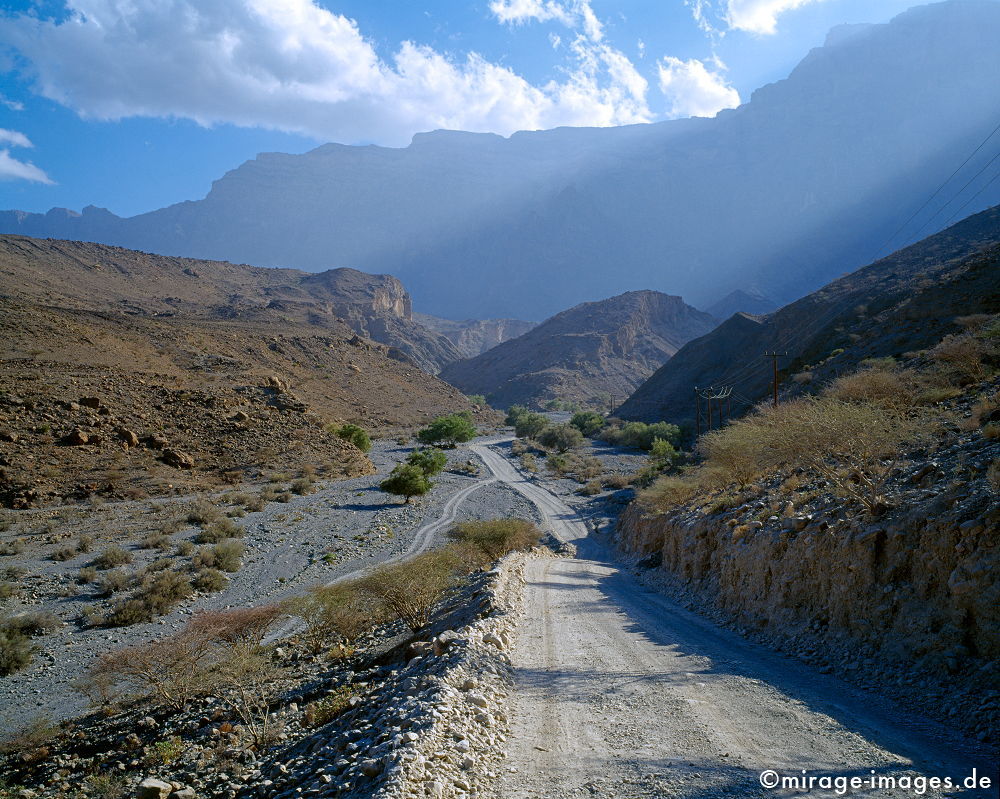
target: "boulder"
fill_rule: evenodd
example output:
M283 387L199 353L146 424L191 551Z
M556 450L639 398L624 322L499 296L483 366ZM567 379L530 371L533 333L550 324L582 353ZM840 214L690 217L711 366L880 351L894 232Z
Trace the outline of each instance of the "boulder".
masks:
M243 411L239 411L231 417L231 421L238 423L244 423L249 421L250 417L247 413Z
M101 400L97 397L81 397L79 400L79 405L86 408L97 409L101 407Z
M80 428L75 428L62 439L62 444L70 446L80 446L88 444L90 441L90 436Z
M150 448L160 450L165 449L169 444L168 440L160 434L150 434L143 439L143 443Z
M0 431L0 441L3 441L11 443L16 443L18 440L18 435L11 431Z
M445 630L433 639L433 650L435 655L440 655L447 651L455 641L461 640L461 636L453 630Z
M136 799L167 799L174 790L171 784L155 778L150 777L143 780L139 785L136 792Z
M136 447L139 443L139 436L133 431L125 428L121 428L116 431L116 436L118 440L130 447Z
M179 469L189 469L194 467L194 458L189 454L181 450L168 448L163 450L161 460L167 465Z

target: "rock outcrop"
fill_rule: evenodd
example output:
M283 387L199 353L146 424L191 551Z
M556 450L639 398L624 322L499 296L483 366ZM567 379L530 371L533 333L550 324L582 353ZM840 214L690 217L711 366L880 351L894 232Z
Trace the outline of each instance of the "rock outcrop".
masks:
M685 304L681 298L652 291L635 291L597 302L585 303L554 316L518 338L506 342L474 358L449 365L440 376L470 394L484 394L495 408L524 403L537 406L554 399L604 405L629 393L686 342L707 332L716 324L712 317Z
M537 323L514 319L496 319L455 321L423 314L414 314L415 320L424 326L448 338L456 347L464 358L472 358L504 342L522 335L535 327Z

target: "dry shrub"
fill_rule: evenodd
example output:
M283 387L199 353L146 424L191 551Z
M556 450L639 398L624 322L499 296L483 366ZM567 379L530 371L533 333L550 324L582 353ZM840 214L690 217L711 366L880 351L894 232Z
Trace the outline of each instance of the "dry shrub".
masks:
M975 336L967 334L947 336L936 346L930 352L931 357L960 379L964 381L973 381L982 379L985 375L984 357L987 353L987 349L983 342Z
M97 584L101 596L107 597L125 590L128 588L130 581L128 574L120 570L113 570L107 572L101 576Z
M975 429L993 421L1000 421L1000 413L997 413L1000 408L1000 394L995 394L983 397L973 406L969 423L969 429Z
M61 624L59 618L49 611L30 611L9 617L0 622L0 632L31 637L41 636L53 630Z
M244 536L245 532L243 528L228 518L221 518L204 527L197 535L195 541L202 544L212 544L217 543L225 539L240 538Z
M119 546L113 545L100 554L94 561L93 565L99 569L105 570L115 568L132 562L133 556Z
M810 371L804 371L795 374L792 377L793 382L800 385L805 385L811 383L814 377L813 373Z
M838 378L825 390L824 395L845 402L866 402L900 410L914 406L916 401L918 380L915 373L909 370L892 370L876 368L869 368Z
M79 552L76 546L71 545L67 546L59 547L50 554L50 559L57 562L62 562L67 561L75 557Z
M195 590L205 593L210 593L220 591L226 588L229 582L228 578L220 571L214 568L203 568L198 571L192 580L192 584Z
M48 756L48 744L56 737L60 728L45 716L38 716L19 728L13 730L0 738L0 754L15 756L26 762L34 762Z
M995 459L988 468L987 473L987 482L994 493L1000 494L1000 459Z
M352 642L382 620L382 609L379 603L373 603L369 597L359 591L355 583L342 583L314 588L304 597L300 597L293 602L291 609L307 623L306 644L314 653L337 644L346 645Z
M303 713L304 726L311 728L319 727L328 723L350 707L350 701L356 692L352 687L347 685L336 688L324 698L311 703L304 708Z
M226 539L212 547L201 547L192 559L192 566L197 569L214 568L233 573L239 571L245 548L242 542L235 539Z
M33 647L28 637L15 631L7 631L0 629L0 676L6 676L26 668L31 662L33 655Z
M454 541L472 545L479 549L490 563L515 550L525 550L538 545L541 533L532 521L516 519L498 519L482 521L467 521L459 524L448 534Z
M380 566L370 574L356 581L358 589L379 602L391 616L400 619L415 632L426 626L434 607L454 584L455 570L458 565L457 555L445 549L432 552L426 552L402 563Z
M601 480L590 480L578 490L579 493L585 496L593 496L599 494L603 490Z
M204 526L213 522L220 520L222 516L220 509L206 500L198 500L193 505L187 514L186 519L189 524L196 524L200 526Z
M706 433L698 440L698 450L710 464L727 472L740 487L746 486L772 466L774 457L771 447L775 424L774 413L768 409L762 410L726 427Z
M618 473L611 473L603 476L601 480L604 487L610 489L622 489L626 488L632 484L634 477L633 475Z
M665 512L678 505L682 505L695 496L701 490L697 480L693 479L692 473L680 476L666 475L659 478L648 488L639 493L638 500L642 506L654 511Z

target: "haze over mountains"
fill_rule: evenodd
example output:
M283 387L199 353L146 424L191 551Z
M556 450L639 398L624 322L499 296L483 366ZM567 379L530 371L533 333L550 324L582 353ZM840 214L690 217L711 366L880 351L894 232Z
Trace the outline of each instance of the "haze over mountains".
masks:
M744 412L771 392L772 364L761 356L764 352L782 352L781 367L782 391L793 385L785 378L799 373L818 386L854 369L865 358L897 356L929 347L960 328L955 319L964 315L1000 313L1000 206L993 207L834 282L762 318L738 313L706 335L688 343L638 388L615 413L625 419L695 425L694 387L733 386L732 415Z
M0 213L0 231L99 241L163 253L317 270L343 266L393 274L406 283L419 310L448 318L543 318L579 302L635 289L661 289L704 307L735 289L753 286L784 303L873 258L886 238L995 125L1000 96L999 3L994 0L952 0L912 9L885 25L845 26L832 31L825 46L809 53L787 79L759 89L744 106L716 117L607 129L558 129L510 136L440 131L417 135L407 149L329 144L302 155L263 154L216 181L207 197L127 219L90 207L81 216L59 209L43 214ZM1000 201L1000 182L976 201L980 208ZM943 227L949 214L942 214L921 235Z
M604 405L616 397L620 401L688 341L709 332L717 322L712 316L685 304L681 298L652 291L633 291L598 302L584 303L556 315L521 336L496 346L475 358L450 364L441 372L441 378L470 394L483 394L494 407L506 408L513 404L541 405L554 399Z

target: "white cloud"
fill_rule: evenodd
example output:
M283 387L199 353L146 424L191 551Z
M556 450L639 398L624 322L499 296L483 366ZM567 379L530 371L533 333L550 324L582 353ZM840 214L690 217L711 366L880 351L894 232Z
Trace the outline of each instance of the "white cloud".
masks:
M6 144L16 147L29 148L34 147L27 136L17 131L9 130L0 128L0 144Z
M726 19L730 28L758 34L774 34L777 29L777 18L782 14L813 2L819 2L823 0L727 0Z
M728 30L736 30L763 35L776 34L778 17L784 13L821 0L684 0L700 28L711 35L723 35Z
M711 117L723 109L736 107L741 103L737 89L729 86L721 72L709 70L702 61L696 59L684 60L668 56L658 62L660 88L669 103L668 115L673 118L693 116Z
M29 148L33 146L27 136L20 132L6 129L0 129L0 145L8 145L0 148L0 180L26 180L50 185L54 182L40 169L29 162L20 161L10 155L10 147Z
M404 144L415 131L444 128L503 133L565 125L613 125L647 121L653 118L645 102L646 83L622 54L601 42L602 28L586 2L559 3L539 0L498 0L494 13L511 24L547 16L579 31L562 78L537 87L508 68L491 63L473 52L459 61L412 42L404 42L390 60L381 59L354 21L320 7L314 0L67 0L69 16L61 23L25 15L0 17L0 41L17 49L29 63L36 91L90 118L113 120L134 116L190 118L205 126L220 123L265 127L302 133L322 140L357 141Z
M9 109L15 111L24 111L24 105L18 101L12 100L0 94L0 103Z

